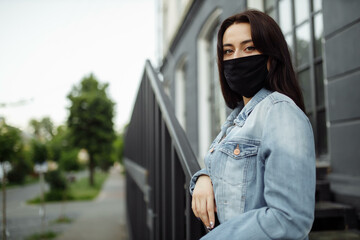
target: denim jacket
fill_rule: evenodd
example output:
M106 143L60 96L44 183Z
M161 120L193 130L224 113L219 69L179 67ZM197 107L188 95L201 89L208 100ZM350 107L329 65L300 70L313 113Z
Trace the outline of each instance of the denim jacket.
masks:
M289 97L277 92L271 92L262 88L244 107L235 108L223 125L219 134L212 143L205 157L205 168L197 172L192 178L190 184L190 191L192 195L197 178L203 174L210 176L214 191L218 217L220 224L201 239L244 239L248 240L275 239L307 239L314 219L315 193L315 154L313 133L310 122L306 116Z

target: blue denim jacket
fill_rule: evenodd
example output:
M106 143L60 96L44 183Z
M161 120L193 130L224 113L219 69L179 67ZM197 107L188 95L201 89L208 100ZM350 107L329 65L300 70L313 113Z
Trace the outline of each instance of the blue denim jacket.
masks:
M201 239L244 239L248 240L275 239L307 239L314 219L315 193L315 154L313 133L309 120L290 98L282 94L262 89L241 109L241 107L235 108L223 125L219 134L212 143L205 157L205 168L196 173L192 178L190 184L190 193L194 189L197 178L203 174L210 176L213 186L217 208L218 217L220 224Z

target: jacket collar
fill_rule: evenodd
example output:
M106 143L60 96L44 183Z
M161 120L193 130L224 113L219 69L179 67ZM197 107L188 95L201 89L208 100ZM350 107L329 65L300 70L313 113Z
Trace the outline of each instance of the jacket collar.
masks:
M270 94L272 93L272 92L264 88L260 89L262 90L259 90L243 108L240 113L244 119L245 120L250 114L258 103L259 103L264 99ZM239 118L239 115L238 116Z
M232 125L235 124L239 126L243 126L244 123L247 118L253 110L258 103L259 103L270 94L272 93L271 91L264 88L263 88L257 92L245 106L244 106L242 101L234 110L233 110L222 127L222 131L226 131L227 128Z

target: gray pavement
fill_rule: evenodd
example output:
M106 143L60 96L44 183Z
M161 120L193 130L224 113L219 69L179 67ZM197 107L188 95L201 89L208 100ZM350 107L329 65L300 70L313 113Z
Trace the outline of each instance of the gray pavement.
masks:
M53 231L59 234L57 239L116 239L127 240L125 197L125 177L120 174L120 168L116 167L111 169L108 179L106 180L100 193L96 200L92 201L84 201L61 203L56 203L46 204L46 218L45 231ZM7 228L10 235L7 239L24 239L28 236L42 231L41 219L39 215L39 205L30 205L26 204L26 200L30 199L40 194L40 188L39 184L32 184L27 186L14 188L7 191ZM53 221L64 215L73 220L71 223L55 223ZM84 177L88 174L81 173L78 177ZM0 222L0 224L0 230L2 227Z
M61 240L86 239L102 240L111 239L127 240L128 236L126 222L125 185L125 177L120 174L120 167L111 169L109 177L105 183L102 190L96 200L92 202L86 207L86 211L82 212L81 216L67 229L56 239Z

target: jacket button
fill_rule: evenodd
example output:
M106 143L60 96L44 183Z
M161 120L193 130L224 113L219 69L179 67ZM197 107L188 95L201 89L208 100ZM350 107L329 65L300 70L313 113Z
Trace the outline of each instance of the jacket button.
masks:
M240 150L237 148L236 148L233 153L236 155L239 155L240 154Z
M211 148L210 151L211 154L214 150L214 148Z

